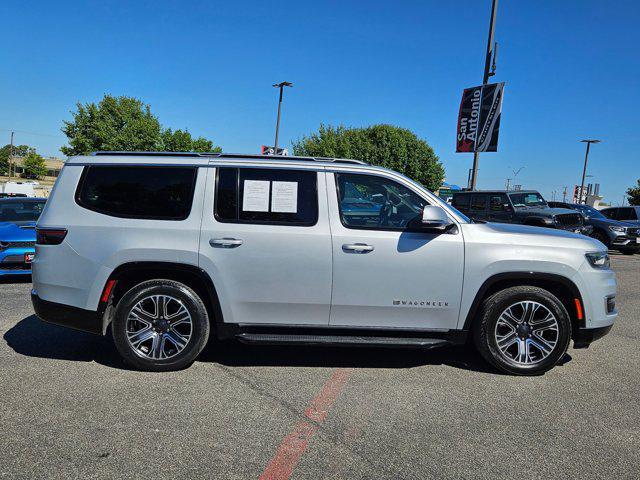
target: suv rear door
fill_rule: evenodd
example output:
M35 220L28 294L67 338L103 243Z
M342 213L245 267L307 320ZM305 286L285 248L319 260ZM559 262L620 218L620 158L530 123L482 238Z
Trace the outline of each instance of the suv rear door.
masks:
M333 288L330 321L331 326L406 328L425 330L456 328L462 287L464 259L464 242L459 229L446 233L411 231L412 221L420 220L422 208L428 201L412 189L388 176L376 173L360 173L336 168L336 174L327 173L327 189L333 248Z
M201 230L199 257L200 265L212 278L220 300L225 322L232 323L305 325L328 325L331 289L331 241L327 211L324 173L305 166L295 167L271 165L267 168L241 166L222 166L220 161L215 169L210 169Z

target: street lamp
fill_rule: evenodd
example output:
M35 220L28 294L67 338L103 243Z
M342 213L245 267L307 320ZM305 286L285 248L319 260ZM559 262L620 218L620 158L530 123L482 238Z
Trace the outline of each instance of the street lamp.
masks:
M600 143L602 140L592 139L584 139L580 141L587 144L586 149L582 178L581 185L579 192L580 196L577 203L583 203L583 197L584 199L584 203L586 203L586 198L583 194L584 190L584 186L587 168L588 157L590 149L590 145L593 143Z
M277 119L275 137L274 154L278 155L277 154L278 150L278 143L279 127L281 115L281 107L283 99L283 91L284 87L291 87L294 85L289 82L282 82L271 85L274 87L279 89L279 98L277 114Z

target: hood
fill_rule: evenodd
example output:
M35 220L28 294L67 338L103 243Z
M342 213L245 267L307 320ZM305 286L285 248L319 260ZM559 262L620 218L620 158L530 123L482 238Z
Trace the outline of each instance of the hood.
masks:
M582 214L579 212L574 210L563 208L541 207L523 207L515 209L520 212L537 213L542 214L545 216L553 216L563 214Z
M599 217L597 218L590 217L585 220L590 223L602 226L610 226L633 227L639 226L630 221L620 221L612 219L606 218L601 218Z
M13 242L20 241L36 241L36 235L35 226L36 222L31 221L29 222L0 222L0 241L3 242L9 241Z
M501 238L494 240L504 244L538 246L554 248L560 246L595 251L605 250L604 245L590 237L559 229L530 226L515 224L487 223L479 226L484 228L484 233L493 236L498 234Z

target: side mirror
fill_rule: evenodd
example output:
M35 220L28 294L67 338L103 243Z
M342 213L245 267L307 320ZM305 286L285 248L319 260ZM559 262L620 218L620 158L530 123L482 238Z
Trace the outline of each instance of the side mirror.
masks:
M427 205L423 208L421 226L426 229L444 230L448 228L452 223L445 211L441 206Z

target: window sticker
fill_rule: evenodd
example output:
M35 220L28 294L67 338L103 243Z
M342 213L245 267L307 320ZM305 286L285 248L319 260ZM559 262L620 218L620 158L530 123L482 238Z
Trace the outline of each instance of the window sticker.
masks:
M270 183L269 181L249 180L244 180L242 210L252 212L269 212L269 195Z
M279 213L297 213L297 204L298 182L278 181L272 181L272 188L271 211Z

